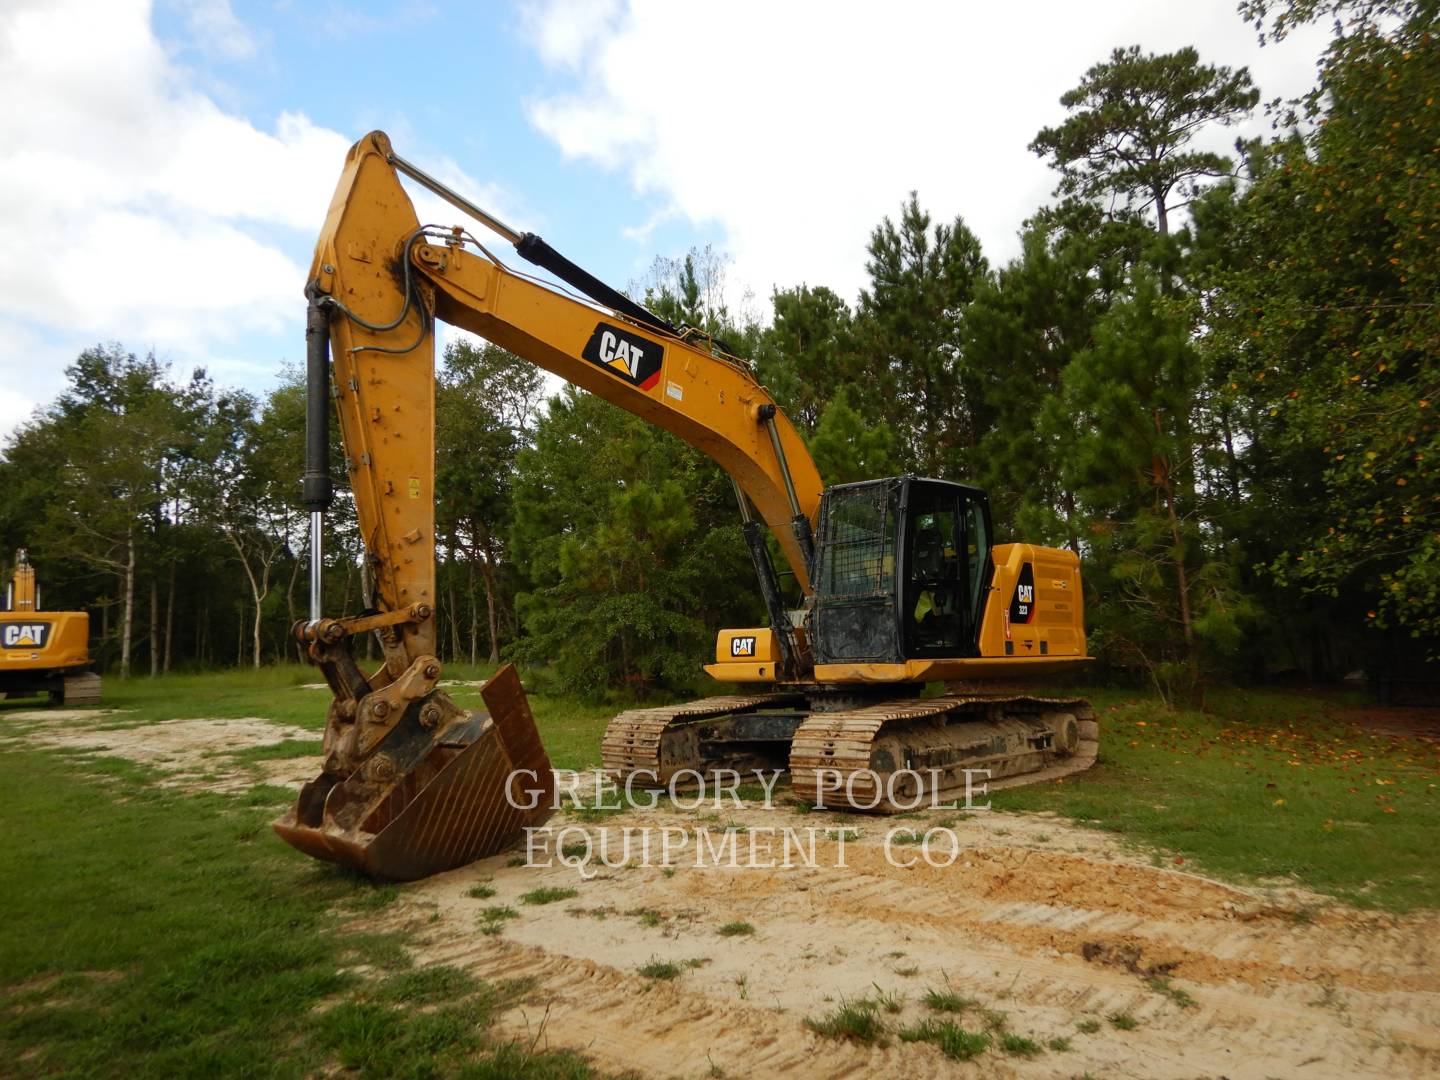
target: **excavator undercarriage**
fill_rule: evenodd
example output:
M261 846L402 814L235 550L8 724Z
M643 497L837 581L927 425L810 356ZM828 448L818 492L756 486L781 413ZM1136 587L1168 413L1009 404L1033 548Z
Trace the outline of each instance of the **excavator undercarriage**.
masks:
M734 773L746 776L757 770L788 769L792 793L803 800L830 808L885 814L966 800L974 793L1058 779L1091 767L1098 751L1098 728L1092 707L1084 700L994 692L904 698L891 689L884 697L856 695L853 687L715 697L673 706L630 710L618 715L607 728L602 745L604 771L619 784L682 790Z

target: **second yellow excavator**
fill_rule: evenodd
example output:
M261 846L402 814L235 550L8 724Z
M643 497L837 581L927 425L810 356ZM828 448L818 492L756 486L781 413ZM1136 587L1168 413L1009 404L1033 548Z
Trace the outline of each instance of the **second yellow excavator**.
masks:
M550 766L514 669L505 668L481 690L490 714L468 714L438 688L434 531L434 319L466 329L680 437L716 461L734 481L745 538L767 611L767 626L720 630L710 675L746 691L671 707L629 710L611 721L602 744L603 766L614 778L658 786L721 769L788 768L793 789L804 798L865 811L890 812L963 794L975 773L995 787L1063 776L1093 764L1099 739L1092 708L1085 701L1023 693L1012 681L1071 669L1086 660L1079 564L1075 553L1020 543L995 544L987 495L965 484L905 475L825 488L802 439L746 363L694 329L674 326L574 265L534 234L517 232L395 153L387 136L374 131L350 149L309 274L306 504L311 512L311 618L296 627L333 689L323 768L276 830L311 854L396 879L423 876L495 852L550 812ZM366 615L326 620L319 611L322 521L330 500L328 417L332 391L339 414L349 480L376 590ZM405 175L496 233L575 292L564 291L508 265L463 228L421 225L400 180ZM349 652L352 635L374 631L383 642L385 664L366 676ZM804 596L798 610L785 607L765 532L773 535ZM946 694L923 696L926 685L944 682Z
M25 548L17 550L14 570L0 603L0 698L18 698L47 693L52 704L87 706L100 703L101 677L90 670L91 658L88 649L89 619L88 612L58 612L42 610L39 585Z

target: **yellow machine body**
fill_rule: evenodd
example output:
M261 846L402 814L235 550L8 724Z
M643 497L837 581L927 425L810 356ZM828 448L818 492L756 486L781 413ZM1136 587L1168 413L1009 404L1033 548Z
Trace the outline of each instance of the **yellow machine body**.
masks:
M40 609L40 592L35 573L23 549L17 555L16 566L5 592L5 602L0 613L0 694L13 699L47 692L55 703L92 704L99 699L99 677L86 671L92 660L88 651L89 617L86 612L50 612Z

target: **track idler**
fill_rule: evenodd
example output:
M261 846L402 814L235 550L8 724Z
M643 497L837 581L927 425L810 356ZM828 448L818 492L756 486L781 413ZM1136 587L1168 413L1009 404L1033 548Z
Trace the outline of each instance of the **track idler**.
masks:
M324 770L304 787L295 806L273 826L283 839L305 853L386 880L415 880L500 852L553 812L553 774L517 673L507 664L480 689L488 712L467 712L435 687L441 665L432 657L421 657L399 678L373 691L355 667L344 641L312 650L336 693L326 732Z

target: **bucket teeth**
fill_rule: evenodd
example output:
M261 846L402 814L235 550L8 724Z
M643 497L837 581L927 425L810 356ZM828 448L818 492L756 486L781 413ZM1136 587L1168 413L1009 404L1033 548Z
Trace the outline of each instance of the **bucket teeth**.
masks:
M392 773L368 762L345 779L323 774L305 787L295 807L273 825L284 840L313 857L352 867L376 878L413 881L505 850L529 828L543 823L553 810L553 779L550 764L514 667L506 665L480 691L490 714L474 713L448 725L418 746L401 747L410 766ZM398 726L392 737L400 741L415 734ZM388 738L375 757L385 754Z

